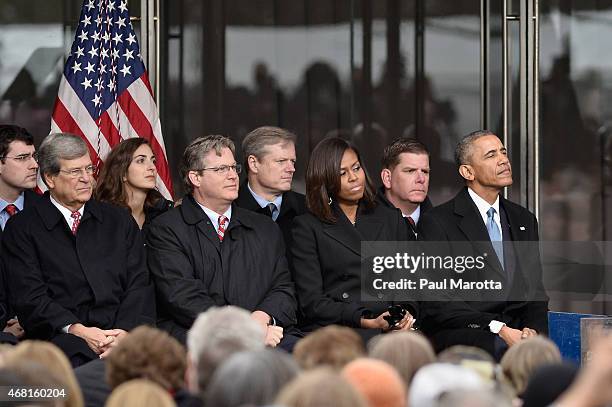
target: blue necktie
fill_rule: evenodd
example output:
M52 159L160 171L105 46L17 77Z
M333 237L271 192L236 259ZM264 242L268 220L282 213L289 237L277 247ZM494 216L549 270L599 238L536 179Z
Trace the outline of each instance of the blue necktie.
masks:
M269 203L268 206L269 211L271 216L275 222L278 217L278 211L276 205L273 203Z
M503 247L503 242L500 230L498 226L494 220L495 210L492 206L487 212L487 222L486 226L491 242L503 269L504 266Z

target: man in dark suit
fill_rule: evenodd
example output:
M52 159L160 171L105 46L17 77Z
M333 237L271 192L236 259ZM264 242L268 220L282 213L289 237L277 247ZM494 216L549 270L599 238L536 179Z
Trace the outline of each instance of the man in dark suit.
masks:
M212 306L235 305L250 311L253 318L266 329L266 345L276 346L283 340L282 346L290 348L297 339L289 335L296 322L296 302L280 229L270 218L232 205L238 194L238 175L242 167L235 162L233 141L224 136L208 136L196 139L185 150L180 167L184 184L189 191L178 208L160 216L153 221L147 239L148 262L157 290L159 319L157 324L184 343L187 331L199 314Z
M296 156L295 147L296 136L288 131L277 127L265 126L254 129L243 139L242 148L245 168L247 172L247 179L241 186L235 204L240 207L269 216L279 225L285 240L286 247L290 247L291 239L291 225L294 217L306 212L304 195L291 190L292 182L295 169Z
M430 171L429 160L429 151L424 144L413 138L402 137L396 140L385 148L383 155L381 177L383 185L379 189L377 193L377 201L386 207L399 209L409 228L408 240L417 240L417 225L422 214L432 208L428 193Z
M7 221L12 216L37 202L41 198L31 190L36 186L38 164L32 135L24 128L13 125L0 125L0 241ZM23 329L9 308L7 301L9 288L5 283L3 270L0 274L0 326L5 328L0 334L0 342L15 343L17 338L23 337Z
M79 136L59 133L48 136L39 147L39 162L41 175L49 190L39 202L8 220L3 239L2 261L11 290L9 298L29 339L50 340L64 350L75 366L108 354L125 335L127 331L140 324L154 323L154 293L146 267L143 245L137 225L125 209L91 200L94 170L87 146Z
M497 298L480 301L423 302L424 314L421 327L431 338L437 350L456 344L463 344L481 347L499 359L506 349L521 340L539 334L547 334L547 318L548 300L542 287L541 268L538 246L538 225L535 216L526 209L505 199L500 195L504 188L512 184L512 172L506 149L497 136L488 131L477 131L463 138L457 147L455 154L461 176L465 179L466 187L452 200L428 212L421 220L420 237L424 240L457 242L469 240L474 248L484 245L488 253L485 270L502 281L507 290Z

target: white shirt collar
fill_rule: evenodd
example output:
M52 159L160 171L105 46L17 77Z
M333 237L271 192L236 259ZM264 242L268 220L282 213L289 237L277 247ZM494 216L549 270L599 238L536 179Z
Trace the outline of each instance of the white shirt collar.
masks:
M485 225L486 225L488 217L487 212L492 206L495 210L494 220L497 224L501 231L500 213L499 206L500 208L499 198L499 194L497 197L495 202L491 205L470 188L468 186L468 192L471 198L476 205Z
M221 216L221 214L219 214L196 201L197 205L198 204L208 217L212 223L216 231L218 232L219 224L219 216ZM228 218L228 224L231 219L232 209L231 204L228 208L222 215Z
M74 212L69 209L63 206L50 195L50 199L53 205L58 209L65 219L68 224L68 225L71 230L74 222L74 218L70 215ZM78 210L78 211L82 217L84 213L84 206L86 205L82 205Z

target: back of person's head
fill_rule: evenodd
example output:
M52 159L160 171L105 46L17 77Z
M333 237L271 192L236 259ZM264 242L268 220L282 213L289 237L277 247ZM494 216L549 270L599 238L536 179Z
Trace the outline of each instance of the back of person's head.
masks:
M334 325L330 325L317 330L299 341L294 348L293 356L300 366L304 369L311 369L316 367L325 366L340 369L352 360L365 355L365 348L361 337L351 328Z
M394 367L402 377L408 389L415 373L422 367L436 360L435 352L427 339L419 333L405 331L407 332L397 332L387 335L381 335L370 341L369 348L369 356L373 358L382 360L388 363Z
M509 348L501 360L501 366L504 376L513 388L517 395L522 395L533 372L542 365L561 362L562 358L559 350L555 343L548 339L543 337L538 336L521 341Z
M272 349L262 349L264 350L239 352L228 359L216 370L205 391L201 396L206 406L225 407L237 407L247 404L256 405L265 405L273 402L284 385L292 380L299 373L299 368L291 356L284 352Z
M58 370L49 368L45 365L38 362L27 360L14 360L6 364L5 369L13 374L12 376L4 375L2 384L13 388L22 387L29 387L51 389L55 389L59 392L57 398L42 399L36 402L28 403L28 407L44 407L51 406L55 407L68 406L68 399L70 394L70 390L67 386L61 374ZM18 380L14 383L10 383L15 380L15 376ZM69 405L79 405L73 403ZM83 405L81 400L81 406Z
M502 394L498 393L491 389L482 389L480 390L455 390L441 395L435 406L438 407L512 407L512 402Z
M22 361L34 362L43 366L48 370L57 374L57 376L62 382L62 388L65 388L67 395L64 401L68 407L80 407L84 405L84 399L72 367L69 361L63 352L56 346L49 342L34 340L27 340L20 343L11 351L7 354L7 363L11 364L15 363L18 364Z
M472 370L479 374L484 381L492 381L496 379L496 365L495 361L491 355L482 349L476 347L461 345L456 345L446 349L439 354L437 361L440 363L449 363L463 366Z
M175 407L176 405L173 399L167 391L157 384L148 380L142 379L135 379L123 383L114 389L105 403L105 407Z
M149 380L156 383L168 391L175 391L184 387L184 381L186 366L186 352L180 343L165 332L158 329L146 326L140 326L131 331L116 347L107 358L106 367L106 378L110 387L114 388L127 381L140 378Z
M342 371L342 376L357 389L358 392L367 400L370 407L405 407L407 398L405 385L399 373L392 366L385 362L380 360L368 358L361 358L353 361L346 365Z
M571 386L578 373L579 369L577 365L568 362L556 363L543 365L538 368L532 373L525 390L522 395L523 407L543 407L551 405L563 393Z
M283 388L276 400L276 404L287 407L367 407L367 403L352 385L338 373L329 368L316 368L301 374Z
M212 307L198 316L187 335L187 345L190 365L189 370L190 390L195 393L200 393L204 391L210 379L219 365L233 354L242 351L264 349L265 332L262 326L252 318L250 312L235 306L226 306L224 307Z
M459 390L463 391L472 390L479 391L487 388L485 384L480 376L475 372L467 368L457 365L446 363L434 363L422 367L415 375L412 382L409 393L409 406L422 407L434 407L442 395L449 392Z

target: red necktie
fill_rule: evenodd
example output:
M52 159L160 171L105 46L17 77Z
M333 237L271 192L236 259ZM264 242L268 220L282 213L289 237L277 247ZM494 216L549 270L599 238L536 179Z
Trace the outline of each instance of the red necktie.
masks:
M217 234L218 234L219 239L221 242L223 241L226 228L229 219L223 215L220 215L218 219L219 225Z
M76 235L78 227L79 227L81 215L79 211L74 211L73 213L72 211L71 217L74 219L71 230L74 236L75 235Z
M5 211L9 214L9 217L11 217L17 213L19 211L15 204L10 204L5 207Z
M416 225L414 219L410 216L408 216L407 219L410 224L412 227L414 229Z

